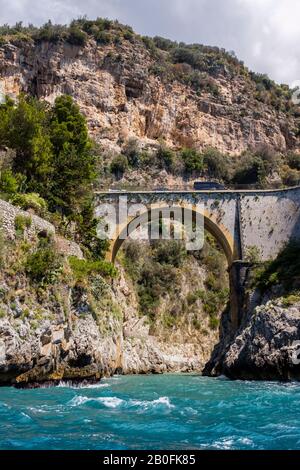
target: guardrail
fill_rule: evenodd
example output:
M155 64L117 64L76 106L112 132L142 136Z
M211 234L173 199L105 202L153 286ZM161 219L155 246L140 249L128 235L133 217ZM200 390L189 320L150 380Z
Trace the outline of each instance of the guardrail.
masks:
M250 190L242 189L244 190L238 189L216 190L181 190L177 189L159 190L109 190L95 191L94 194L97 195L108 195L120 194L124 195L129 194L257 194L266 194L287 192L295 190L300 190L300 186L296 186L292 187L279 189L248 189Z

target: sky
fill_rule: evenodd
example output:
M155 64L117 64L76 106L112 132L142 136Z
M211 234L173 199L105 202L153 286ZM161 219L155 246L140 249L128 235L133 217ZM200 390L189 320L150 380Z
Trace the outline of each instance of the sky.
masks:
M300 0L294 0L51 0L0 0L0 22L13 24L17 21L30 22L40 26L50 18L53 22L68 23L71 19L86 15L88 18L107 17L131 25L138 33L151 36L158 35L179 41L190 43L198 43L221 47L234 52L252 70L262 73L266 73L273 79L280 83L287 83L293 86L298 84L300 79L300 32Z

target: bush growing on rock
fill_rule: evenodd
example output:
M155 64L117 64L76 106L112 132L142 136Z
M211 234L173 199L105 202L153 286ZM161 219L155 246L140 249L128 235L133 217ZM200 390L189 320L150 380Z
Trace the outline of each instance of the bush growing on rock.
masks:
M32 220L30 216L22 215L20 214L15 217L15 229L17 233L23 234L26 228L30 228L32 224Z
M288 166L292 169L300 171L300 154L294 153L289 153L287 156L287 160Z
M33 38L38 42L46 41L47 42L57 43L59 41L64 40L67 38L68 34L68 29L66 26L58 25L53 25L50 19L48 22L43 25L40 29L36 29L33 33Z
M170 149L163 145L161 145L157 151L156 156L157 161L159 166L168 170L170 172L173 168L176 157L175 153Z
M174 48L174 47L177 43L168 39L159 36L155 36L153 39L153 41L156 47L160 49L165 51L169 51Z
M123 155L127 156L128 163L131 167L135 168L138 167L140 161L141 151L139 144L137 139L133 138L130 138L124 147L122 151Z
M109 45L112 41L113 37L112 36L109 32L103 31L98 31L94 33L94 36L96 40L99 45Z
M203 153L203 160L204 166L207 170L210 176L214 178L222 180L227 181L229 177L229 165L228 158L217 150L212 148L207 148Z
M44 285L55 282L58 278L62 268L62 257L56 253L55 248L53 244L47 240L47 242L40 242L40 246L38 248L35 252L28 255L25 265L25 271L31 280L33 282Z
M202 171L203 169L203 155L196 151L195 149L186 148L184 149L183 149L181 153L181 157L183 161L185 170L188 173L198 173Z
M149 262L144 264L141 270L138 282L138 291L139 295L141 312L143 312L149 316L153 320L155 317L155 311L159 304L160 297L166 294L170 289L174 290L174 288L177 284L177 280L178 278L176 269L170 265L162 265L157 262Z
M114 157L111 163L110 168L111 173L113 173L117 178L121 178L128 169L129 166L127 157L124 155L116 155L118 156Z
M299 185L300 181L300 171L296 169L294 169L284 166L282 169L282 180L283 184L290 187Z
M112 264L102 260L96 261L82 260L75 257L69 257L69 263L74 275L75 279L78 281L82 281L86 280L91 275L101 274L101 275L112 278L116 277L117 273L116 268Z
M16 194L11 200L11 202L19 207L24 210L33 209L36 214L40 216L46 215L45 214L47 210L47 205L46 201L37 194L35 193L29 193L27 194Z
M173 266L177 268L181 266L186 258L187 254L186 249L184 245L181 241L172 240L168 241L158 241L153 243L154 255L154 259L159 263L163 265L165 264Z
M262 159L261 158L247 153L243 155L239 163L239 165L231 181L235 184L249 184L251 185L262 184L264 180L267 175L266 168Z
M86 43L88 38L87 34L83 31L77 26L75 25L71 25L67 38L67 40L70 44L83 47Z
M291 293L300 289L300 279L299 275L300 271L300 242L296 241L292 241L283 249L275 260L269 262L265 262L260 268L257 268L254 279L254 283L263 293L275 286L281 284L287 293Z
M5 198L7 197L9 198L17 193L19 189L19 182L18 177L14 175L11 169L7 169L5 170L0 172L0 191L1 195Z

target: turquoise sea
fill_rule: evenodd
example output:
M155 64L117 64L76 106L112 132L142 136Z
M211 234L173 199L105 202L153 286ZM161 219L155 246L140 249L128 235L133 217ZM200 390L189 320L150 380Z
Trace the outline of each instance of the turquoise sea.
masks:
M138 449L154 450L183 449L300 449L300 384L293 383L249 382L233 382L222 378L214 379L191 375L120 376L102 381L97 385L75 388L66 384L56 387L31 390L19 390L12 388L0 388L0 449L105 449L109 450Z

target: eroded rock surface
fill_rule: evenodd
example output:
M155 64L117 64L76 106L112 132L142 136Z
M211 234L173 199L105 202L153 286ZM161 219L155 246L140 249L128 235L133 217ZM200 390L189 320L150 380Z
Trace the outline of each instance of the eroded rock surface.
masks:
M36 44L30 41L14 45L9 43L0 47L0 86L2 93L16 96L22 91L31 93L52 103L59 94L66 93L72 95L87 118L91 135L107 148L117 151L128 138L135 137L146 144L157 144L157 139L163 138L168 145L176 147L193 146L200 148L211 146L233 155L260 144L267 145L281 151L299 147L299 142L294 131L296 125L293 117L276 110L272 105L260 102L255 99L255 86L244 77L232 74L227 70L217 67L211 79L219 91L218 97L205 91L199 94L188 86L176 81L165 82L152 71L158 65L142 42L137 40L132 44L126 40L117 45L98 46L94 40L90 39L85 47L73 46L67 43L52 44L47 42Z
M256 308L253 313L249 314L236 335L232 338L228 332L223 337L212 358L205 368L205 375L218 375L223 374L233 379L266 380L300 380L300 367L298 359L300 348L299 344L300 336L300 304L296 303L292 306L285 306L281 299L277 299Z

